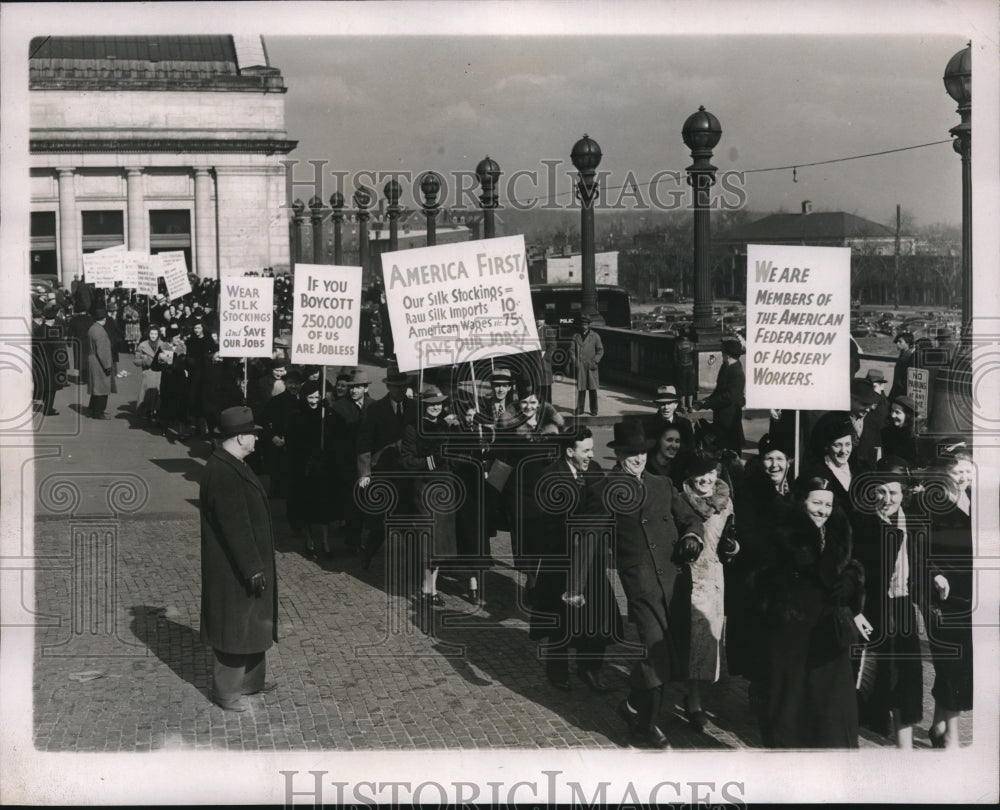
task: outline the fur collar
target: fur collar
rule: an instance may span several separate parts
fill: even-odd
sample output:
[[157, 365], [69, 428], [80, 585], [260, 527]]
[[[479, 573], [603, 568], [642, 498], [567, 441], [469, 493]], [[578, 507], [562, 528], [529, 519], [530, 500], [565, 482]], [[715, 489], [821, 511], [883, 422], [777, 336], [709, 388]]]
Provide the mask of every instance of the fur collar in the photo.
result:
[[686, 480], [683, 484], [683, 492], [686, 499], [698, 516], [703, 520], [723, 511], [729, 503], [730, 491], [728, 484], [721, 479], [716, 481], [715, 489], [712, 495], [708, 496], [698, 495], [689, 485]]

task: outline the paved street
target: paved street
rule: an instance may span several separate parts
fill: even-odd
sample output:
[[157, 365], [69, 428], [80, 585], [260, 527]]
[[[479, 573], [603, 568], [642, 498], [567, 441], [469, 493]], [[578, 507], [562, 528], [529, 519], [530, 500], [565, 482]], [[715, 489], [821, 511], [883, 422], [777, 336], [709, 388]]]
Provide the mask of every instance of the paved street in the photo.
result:
[[[625, 693], [629, 662], [622, 644], [610, 649], [608, 676], [616, 691], [595, 696], [579, 681], [568, 694], [549, 686], [527, 631], [527, 615], [517, 602], [519, 578], [511, 566], [509, 537], [502, 533], [492, 543], [496, 564], [482, 575], [485, 609], [475, 609], [461, 597], [461, 579], [440, 580], [446, 603], [428, 622], [388, 576], [383, 552], [367, 572], [337, 544], [334, 558], [317, 563], [304, 556], [303, 540], [293, 537], [284, 518], [284, 501], [272, 501], [278, 547], [280, 643], [268, 653], [269, 675], [280, 684], [276, 692], [250, 698], [250, 712], [225, 713], [206, 698], [211, 678], [211, 652], [199, 641], [200, 569], [198, 478], [211, 447], [200, 439], [173, 443], [129, 423], [138, 374], [126, 360], [130, 373], [109, 403], [110, 421], [79, 420], [80, 435], [38, 443], [61, 447], [60, 455], [37, 460], [36, 593], [39, 622], [34, 670], [34, 738], [37, 749], [48, 751], [144, 751], [166, 749], [291, 750], [498, 749], [521, 748], [616, 748], [626, 745], [625, 728], [614, 709]], [[711, 724], [700, 734], [685, 723], [678, 690], [672, 692], [661, 724], [675, 748], [734, 749], [760, 746], [759, 734], [747, 705], [745, 681], [725, 676], [705, 693]], [[72, 431], [85, 393], [74, 383], [59, 393], [49, 428]], [[645, 410], [645, 394], [604, 392], [601, 413]], [[595, 426], [595, 446], [610, 467], [610, 425]], [[756, 440], [766, 422], [758, 417], [747, 422], [748, 439]], [[916, 745], [928, 749], [929, 702]], [[862, 731], [862, 747], [890, 745], [889, 741]], [[557, 383], [556, 404], [569, 403], [569, 385]], [[925, 691], [929, 693], [933, 672], [925, 665]], [[374, 380], [382, 380], [382, 369], [369, 367]], [[971, 732], [971, 719], [962, 721], [966, 738]], [[379, 397], [385, 388], [373, 384], [371, 394]]]

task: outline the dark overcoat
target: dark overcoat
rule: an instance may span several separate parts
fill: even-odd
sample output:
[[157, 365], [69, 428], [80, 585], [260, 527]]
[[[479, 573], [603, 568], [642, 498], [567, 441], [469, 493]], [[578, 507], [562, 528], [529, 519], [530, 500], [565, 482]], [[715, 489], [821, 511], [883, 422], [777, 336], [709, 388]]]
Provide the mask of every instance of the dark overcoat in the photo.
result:
[[599, 365], [604, 355], [603, 343], [599, 335], [590, 329], [585, 335], [579, 332], [573, 335], [572, 342], [577, 391], [594, 390], [599, 389]]
[[[233, 654], [247, 654], [265, 651], [277, 640], [277, 612], [278, 596], [272, 525], [267, 496], [258, 478], [249, 467], [219, 446], [209, 458], [201, 479], [199, 497], [201, 520], [202, 576], [201, 640], [214, 649]], [[267, 584], [262, 596], [253, 595], [248, 582], [258, 571], [265, 574]]]
[[634, 685], [640, 688], [654, 688], [672, 679], [680, 670], [671, 616], [678, 567], [670, 560], [675, 542], [685, 534], [692, 533], [701, 538], [702, 522], [668, 479], [644, 472], [640, 481], [616, 466], [593, 487], [594, 509], [612, 516], [615, 524], [614, 550], [616, 567], [627, 601], [629, 620], [635, 623], [640, 641], [646, 648], [646, 655], [633, 672]]
[[113, 374], [114, 364], [110, 339], [103, 325], [95, 321], [89, 329], [87, 334], [88, 348], [87, 360], [88, 370], [88, 394], [92, 396], [106, 396], [117, 391]]
[[713, 413], [713, 425], [716, 430], [720, 446], [741, 454], [743, 449], [744, 437], [742, 421], [742, 409], [745, 402], [745, 374], [741, 362], [737, 360], [731, 363], [724, 362], [719, 370], [715, 389], [703, 403], [704, 407], [711, 409]]

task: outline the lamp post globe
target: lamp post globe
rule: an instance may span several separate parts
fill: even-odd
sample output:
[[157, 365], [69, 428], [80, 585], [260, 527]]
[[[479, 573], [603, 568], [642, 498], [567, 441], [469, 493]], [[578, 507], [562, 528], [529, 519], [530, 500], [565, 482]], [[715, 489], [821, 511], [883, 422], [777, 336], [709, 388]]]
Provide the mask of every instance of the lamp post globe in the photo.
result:
[[500, 165], [487, 155], [476, 167], [476, 173], [483, 190], [480, 200], [483, 211], [483, 222], [484, 238], [493, 238], [495, 234], [495, 222], [494, 211], [498, 203], [497, 185], [501, 172]]

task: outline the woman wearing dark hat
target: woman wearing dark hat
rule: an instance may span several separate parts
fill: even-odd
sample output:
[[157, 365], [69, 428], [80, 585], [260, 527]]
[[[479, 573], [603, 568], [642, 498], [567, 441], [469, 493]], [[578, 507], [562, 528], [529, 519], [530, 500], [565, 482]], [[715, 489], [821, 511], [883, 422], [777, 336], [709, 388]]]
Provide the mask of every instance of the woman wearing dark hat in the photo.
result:
[[208, 367], [213, 363], [213, 358], [219, 347], [211, 337], [206, 335], [203, 322], [199, 320], [190, 322], [192, 333], [187, 339], [186, 346], [185, 365], [187, 372], [188, 417], [195, 426], [197, 434], [208, 435], [208, 424], [203, 406], [204, 390]]
[[719, 477], [720, 467], [715, 456], [699, 452], [692, 455], [685, 465], [685, 479], [682, 485], [682, 497], [702, 521], [703, 530], [701, 536], [704, 547], [699, 557], [682, 569], [675, 586], [676, 605], [680, 608], [672, 612], [671, 619], [678, 626], [679, 657], [682, 667], [685, 663], [688, 692], [684, 702], [687, 719], [698, 730], [704, 730], [707, 720], [701, 704], [701, 682], [713, 683], [718, 680], [721, 668], [721, 642], [725, 617], [724, 608], [724, 580], [723, 565], [737, 554], [739, 546], [735, 540], [733, 505], [729, 485]]
[[928, 735], [934, 747], [959, 748], [958, 722], [962, 712], [973, 709], [973, 646], [971, 612], [974, 606], [974, 591], [971, 489], [975, 474], [971, 450], [963, 440], [946, 446], [944, 453], [930, 468], [931, 475], [926, 485], [928, 491], [943, 492], [944, 497], [923, 499], [930, 513], [931, 531], [927, 578], [931, 580], [931, 599], [925, 613], [925, 621], [935, 673], [932, 692], [935, 702], [933, 722]]
[[849, 494], [853, 477], [864, 470], [853, 454], [853, 428], [847, 416], [823, 420], [818, 427], [819, 433], [818, 438], [822, 451], [822, 459], [807, 462], [800, 471], [802, 479], [817, 477], [827, 479], [838, 506], [846, 511], [850, 511], [851, 505]]
[[309, 380], [299, 389], [303, 407], [288, 414], [286, 442], [291, 483], [287, 504], [289, 522], [294, 529], [305, 529], [307, 555], [316, 555], [315, 540], [316, 534], [321, 535], [324, 555], [330, 555], [328, 525], [333, 517], [331, 513], [330, 436], [330, 425], [324, 409], [320, 407], [320, 384]]
[[884, 457], [892, 456], [902, 459], [910, 467], [921, 466], [917, 438], [915, 434], [915, 423], [916, 405], [910, 397], [901, 395], [890, 404], [887, 422], [881, 432], [882, 453]]
[[828, 479], [813, 477], [797, 481], [795, 504], [775, 533], [776, 551], [773, 563], [758, 575], [758, 593], [766, 618], [765, 633], [769, 675], [762, 736], [768, 748], [858, 748], [857, 700], [849, 646], [862, 640], [862, 628], [868, 626], [861, 614], [864, 578], [859, 565], [851, 560], [852, 548], [851, 528], [845, 514], [834, 502], [834, 494]]
[[[458, 421], [454, 415], [444, 416], [444, 404], [448, 399], [436, 385], [425, 385], [421, 392], [418, 405], [419, 413], [418, 422], [409, 422], [404, 426], [400, 452], [401, 468], [424, 474], [414, 479], [414, 500], [420, 513], [433, 518], [433, 531], [429, 551], [433, 557], [457, 555], [456, 525], [455, 514], [460, 504], [450, 461], [445, 454], [449, 436], [458, 430]], [[424, 568], [420, 594], [423, 603], [441, 607], [445, 602], [436, 589], [438, 568], [425, 559], [421, 561]]]
[[923, 713], [922, 664], [914, 598], [918, 583], [916, 538], [907, 520], [912, 517], [904, 507], [908, 492], [907, 462], [900, 458], [884, 457], [870, 478], [875, 498], [860, 498], [852, 523], [854, 528], [854, 555], [864, 568], [866, 597], [865, 612], [873, 628], [872, 641], [865, 653], [865, 670], [874, 669], [874, 679], [869, 690], [858, 690], [859, 712], [863, 725], [884, 736], [889, 736], [891, 727], [898, 748], [912, 749], [913, 727], [921, 721]]
[[794, 501], [791, 493], [793, 449], [765, 433], [758, 445], [758, 454], [747, 462], [742, 488], [736, 490], [735, 509], [740, 552], [725, 569], [726, 633], [727, 668], [730, 675], [741, 675], [748, 680], [750, 702], [763, 726], [762, 710], [767, 689], [767, 672], [765, 651], [764, 618], [758, 607], [754, 586], [757, 573], [773, 564], [775, 551], [774, 533]]

